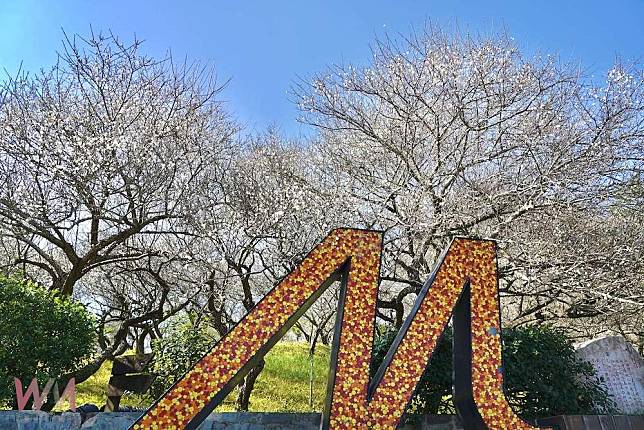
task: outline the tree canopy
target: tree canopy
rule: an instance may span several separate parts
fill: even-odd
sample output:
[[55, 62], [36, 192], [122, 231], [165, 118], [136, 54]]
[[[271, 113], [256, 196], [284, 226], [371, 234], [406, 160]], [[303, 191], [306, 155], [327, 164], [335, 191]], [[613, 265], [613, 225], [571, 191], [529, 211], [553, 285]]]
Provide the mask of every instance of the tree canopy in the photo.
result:
[[[444, 248], [454, 236], [490, 237], [499, 243], [499, 271], [504, 325], [512, 329], [546, 322], [576, 340], [607, 333], [622, 334], [644, 351], [644, 234], [642, 224], [644, 141], [644, 70], [636, 63], [617, 62], [601, 83], [553, 56], [525, 56], [505, 34], [481, 38], [429, 28], [411, 35], [375, 41], [372, 60], [364, 66], [336, 65], [293, 84], [292, 96], [301, 110], [301, 121], [311, 126], [310, 137], [285, 138], [275, 129], [246, 133], [219, 98], [222, 87], [211, 67], [145, 55], [139, 41], [127, 43], [110, 34], [66, 37], [56, 65], [37, 74], [20, 73], [0, 83], [0, 265], [6, 274], [23, 276], [52, 291], [83, 301], [95, 317], [99, 353], [74, 374], [80, 383], [105, 362], [133, 347], [138, 353], [160, 344], [172, 317], [191, 314], [197, 327], [204, 321], [221, 337], [333, 227], [350, 227], [383, 229], [385, 242], [378, 310], [379, 321], [399, 328], [414, 298]], [[301, 320], [298, 329], [312, 339], [329, 340], [335, 304], [333, 290]]]

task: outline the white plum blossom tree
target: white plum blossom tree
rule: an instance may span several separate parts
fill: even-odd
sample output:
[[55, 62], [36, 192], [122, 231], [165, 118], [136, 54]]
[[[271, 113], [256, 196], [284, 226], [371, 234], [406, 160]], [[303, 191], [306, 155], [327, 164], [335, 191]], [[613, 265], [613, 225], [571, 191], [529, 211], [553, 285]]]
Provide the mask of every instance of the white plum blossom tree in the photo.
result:
[[177, 64], [169, 57], [158, 61], [142, 54], [138, 40], [128, 45], [113, 36], [93, 35], [90, 39], [66, 38], [56, 66], [35, 75], [21, 73], [4, 81], [0, 93], [0, 233], [5, 252], [3, 266], [9, 271], [17, 271], [64, 295], [81, 297], [98, 310], [100, 350], [97, 360], [77, 375], [77, 383], [92, 374], [104, 360], [126, 350], [136, 332], [153, 333], [152, 328], [187, 304], [190, 294], [186, 295], [175, 273], [166, 269], [186, 257], [176, 244], [191, 236], [188, 226], [197, 210], [216, 219], [218, 205], [222, 205], [221, 179], [234, 152], [234, 137], [238, 128], [215, 98], [220, 90], [210, 69], [188, 64]]
[[526, 58], [507, 37], [475, 38], [431, 29], [400, 41], [388, 39], [375, 43], [372, 63], [366, 67], [336, 66], [294, 87], [304, 121], [320, 132], [311, 150], [326, 181], [320, 188], [330, 202], [344, 202], [345, 218], [364, 226], [386, 230], [386, 244], [381, 305], [394, 323], [400, 326], [408, 298], [418, 291], [445, 245], [456, 235], [496, 238], [500, 245], [500, 269], [506, 321], [509, 325], [548, 320], [568, 327], [582, 337], [606, 330], [623, 332], [642, 344], [643, 289], [641, 191], [631, 185], [641, 183], [644, 127], [644, 76], [641, 69], [617, 64], [608, 74], [605, 86], [595, 86], [577, 70], [551, 57]]

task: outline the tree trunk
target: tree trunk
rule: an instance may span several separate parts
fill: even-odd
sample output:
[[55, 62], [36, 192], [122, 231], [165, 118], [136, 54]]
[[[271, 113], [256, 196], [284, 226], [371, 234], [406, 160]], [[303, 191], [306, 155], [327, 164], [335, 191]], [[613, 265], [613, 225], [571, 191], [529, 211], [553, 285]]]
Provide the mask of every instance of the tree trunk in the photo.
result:
[[254, 387], [256, 381], [258, 377], [263, 369], [266, 361], [262, 358], [257, 365], [252, 368], [246, 376], [243, 381], [238, 387], [238, 395], [236, 405], [236, 409], [239, 411], [248, 411], [249, 405], [250, 396]]
[[57, 285], [54, 285], [54, 289], [57, 289], [61, 295], [66, 296], [71, 296], [73, 292], [74, 287], [76, 283], [82, 276], [82, 266], [78, 265], [74, 265], [70, 271], [64, 277], [60, 279]]
[[138, 356], [142, 356], [145, 352], [145, 341], [148, 334], [148, 330], [145, 329], [137, 336], [135, 350], [135, 354]]

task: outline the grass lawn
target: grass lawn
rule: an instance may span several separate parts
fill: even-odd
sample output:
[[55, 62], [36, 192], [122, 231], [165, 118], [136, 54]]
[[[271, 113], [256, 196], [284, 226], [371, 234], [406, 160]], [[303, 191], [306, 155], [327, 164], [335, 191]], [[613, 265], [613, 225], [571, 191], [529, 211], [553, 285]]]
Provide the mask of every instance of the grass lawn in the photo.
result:
[[[329, 365], [330, 348], [319, 344], [316, 349], [313, 370], [313, 407], [309, 407], [309, 368], [308, 345], [303, 343], [287, 342], [280, 342], [265, 356], [266, 364], [257, 381], [250, 400], [250, 411], [285, 412], [302, 412], [321, 411], [323, 406]], [[92, 403], [100, 407], [106, 403], [106, 397], [105, 393], [111, 370], [112, 362], [106, 362], [98, 372], [90, 378], [77, 386], [77, 405]], [[125, 394], [121, 401], [121, 405], [144, 408], [151, 404], [153, 399], [146, 395]], [[234, 411], [234, 402], [237, 394], [234, 390], [216, 411]], [[67, 404], [61, 404], [55, 410], [67, 410]]]

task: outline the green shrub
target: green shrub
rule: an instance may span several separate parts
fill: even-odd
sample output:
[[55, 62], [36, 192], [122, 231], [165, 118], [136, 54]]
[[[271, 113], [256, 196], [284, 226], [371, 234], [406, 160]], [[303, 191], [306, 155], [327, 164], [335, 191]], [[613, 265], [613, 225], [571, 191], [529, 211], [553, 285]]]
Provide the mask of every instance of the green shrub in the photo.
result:
[[[614, 412], [614, 404], [608, 395], [602, 381], [597, 378], [592, 365], [577, 358], [572, 345], [568, 338], [560, 331], [544, 326], [531, 326], [503, 330], [503, 350], [506, 394], [513, 409], [522, 417], [526, 419], [564, 414], [590, 414]], [[422, 377], [417, 390], [407, 410], [410, 415], [423, 414], [454, 413], [455, 409], [452, 400], [452, 331], [448, 327], [439, 343], [435, 352]], [[371, 373], [375, 374], [395, 336], [395, 331], [386, 331], [376, 338]]]
[[546, 326], [530, 326], [504, 331], [504, 365], [507, 379], [506, 388], [510, 402], [514, 409], [526, 418], [549, 416], [565, 414], [593, 414], [615, 412], [615, 405], [607, 393], [603, 380], [598, 379], [594, 367], [576, 356], [574, 348], [563, 332]]
[[215, 341], [215, 333], [205, 324], [196, 326], [185, 316], [173, 320], [167, 325], [163, 338], [154, 340], [152, 344], [154, 355], [151, 372], [157, 375], [148, 393], [154, 398], [159, 398], [168, 388], [194, 366], [197, 361], [210, 350]]
[[0, 403], [11, 403], [15, 408], [15, 392], [14, 377], [19, 378], [26, 387], [34, 377], [38, 378], [40, 389], [50, 377], [56, 379], [79, 368], [93, 354], [95, 345], [95, 320], [83, 305], [68, 298], [59, 296], [29, 281], [10, 278], [0, 277]]

